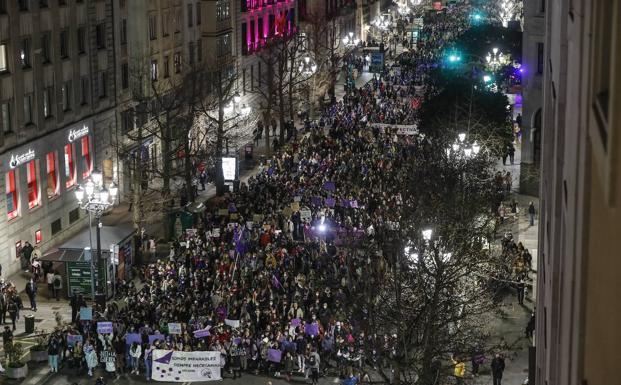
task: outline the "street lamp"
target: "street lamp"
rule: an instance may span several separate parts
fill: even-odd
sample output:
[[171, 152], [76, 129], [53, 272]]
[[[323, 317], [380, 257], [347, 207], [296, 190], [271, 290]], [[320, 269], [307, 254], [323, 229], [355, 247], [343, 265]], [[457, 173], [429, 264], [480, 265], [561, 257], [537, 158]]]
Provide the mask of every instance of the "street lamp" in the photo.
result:
[[95, 267], [99, 273], [102, 261], [101, 254], [101, 249], [100, 230], [101, 226], [100, 219], [104, 211], [114, 204], [118, 193], [118, 188], [113, 182], [106, 188], [103, 183], [103, 176], [100, 171], [96, 170], [91, 173], [90, 177], [83, 186], [78, 186], [75, 191], [75, 196], [78, 202], [79, 207], [89, 213], [89, 239], [90, 245], [89, 250], [92, 250], [92, 217], [94, 216], [97, 221], [96, 232], [97, 254], [96, 252], [96, 265], [93, 257], [91, 255], [91, 294], [94, 301], [97, 294], [103, 294], [103, 288], [100, 284], [101, 277], [95, 281]]
[[312, 57], [307, 53], [305, 53], [300, 62], [298, 69], [301, 74], [305, 76], [311, 76], [315, 73], [317, 69], [317, 65]]
[[431, 229], [425, 229], [421, 231], [423, 238], [426, 241], [430, 241], [432, 236], [433, 230]]
[[486, 59], [487, 65], [494, 71], [498, 70], [505, 60], [505, 58], [498, 48], [494, 47], [492, 50], [492, 52], [487, 54]]
[[349, 32], [345, 37], [343, 37], [342, 41], [345, 47], [349, 48], [353, 48], [359, 45], [360, 41], [360, 39], [354, 37], [354, 33], [353, 32]]

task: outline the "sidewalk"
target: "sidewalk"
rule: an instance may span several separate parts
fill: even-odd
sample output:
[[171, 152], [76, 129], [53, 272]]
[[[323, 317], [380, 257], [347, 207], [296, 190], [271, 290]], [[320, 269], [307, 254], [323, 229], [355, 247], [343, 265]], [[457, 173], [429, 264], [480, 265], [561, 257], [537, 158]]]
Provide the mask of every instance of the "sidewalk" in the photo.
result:
[[[506, 296], [502, 303], [500, 312], [496, 314], [494, 320], [489, 326], [489, 331], [494, 338], [493, 343], [505, 342], [509, 347], [508, 351], [504, 351], [506, 368], [503, 375], [503, 385], [522, 385], [528, 376], [529, 361], [528, 356], [528, 349], [533, 342], [525, 337], [525, 328], [535, 307], [537, 272], [533, 271], [530, 275], [533, 281], [527, 282], [527, 292], [524, 306], [519, 306], [515, 293]], [[520, 211], [517, 219], [506, 224], [499, 233], [511, 232], [516, 243], [521, 242], [530, 252], [533, 257], [532, 266], [537, 267], [538, 248], [538, 230], [539, 224], [536, 219], [534, 226], [530, 226], [527, 211], [528, 205], [531, 200], [538, 206], [538, 198], [519, 194], [520, 166], [520, 151], [516, 150], [514, 165], [503, 165], [499, 162], [498, 171], [511, 171], [513, 182], [510, 199], [516, 199]], [[475, 378], [473, 384], [479, 385], [487, 385], [493, 383], [490, 374], [485, 374]], [[489, 373], [489, 364], [493, 357], [489, 357], [483, 365], [484, 372]]]

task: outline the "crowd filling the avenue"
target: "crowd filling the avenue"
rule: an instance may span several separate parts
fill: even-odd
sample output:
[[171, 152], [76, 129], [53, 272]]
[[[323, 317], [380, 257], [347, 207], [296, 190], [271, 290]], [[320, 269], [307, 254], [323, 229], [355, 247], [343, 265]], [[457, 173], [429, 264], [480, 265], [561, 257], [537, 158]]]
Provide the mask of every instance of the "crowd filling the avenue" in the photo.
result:
[[[343, 99], [326, 108], [317, 122], [307, 123], [289, 144], [281, 147], [238, 191], [226, 194], [195, 219], [195, 232], [186, 232], [173, 242], [167, 257], [154, 258], [152, 241], [146, 240], [139, 251], [146, 263], [138, 267], [138, 280], [122, 282], [117, 288], [122, 299], [108, 303], [106, 309], [93, 307], [92, 316], [85, 320], [87, 301], [78, 293], [71, 297], [72, 320], [67, 326], [51, 333], [46, 343], [52, 372], [65, 362], [77, 373], [91, 375], [100, 367], [110, 374], [132, 374], [152, 378], [153, 349], [220, 352], [220, 364], [224, 372], [236, 379], [249, 372], [289, 378], [297, 372], [316, 383], [320, 376], [328, 374], [368, 381], [366, 373], [380, 367], [391, 373], [387, 358], [396, 351], [394, 334], [366, 335], [361, 331], [366, 320], [353, 314], [350, 303], [351, 291], [369, 281], [380, 286], [388, 262], [371, 247], [365, 252], [351, 252], [356, 242], [382, 242], [384, 231], [400, 220], [399, 214], [404, 204], [399, 183], [404, 163], [426, 144], [423, 136], [400, 133], [395, 126], [416, 124], [422, 77], [429, 66], [438, 61], [445, 37], [464, 29], [467, 17], [456, 11], [451, 17], [439, 18], [424, 26], [425, 44], [394, 59], [399, 69], [388, 67], [360, 89], [349, 88]], [[4, 346], [11, 343], [15, 322], [24, 306], [14, 285], [2, 281], [1, 322], [12, 323], [3, 333]], [[526, 277], [532, 257], [524, 247], [506, 238], [502, 251], [516, 261], [514, 268]], [[36, 309], [36, 288], [39, 283], [55, 284], [55, 272], [40, 268], [34, 255], [34, 272], [41, 270], [25, 288], [32, 308]], [[498, 203], [494, 208], [503, 220], [518, 210]], [[502, 372], [505, 363], [499, 355], [491, 361], [493, 370]], [[112, 332], [98, 330], [98, 322], [112, 322]], [[502, 195], [507, 184], [503, 175], [495, 180]], [[456, 357], [455, 373], [470, 357]], [[482, 357], [472, 356], [472, 365], [478, 367]]]

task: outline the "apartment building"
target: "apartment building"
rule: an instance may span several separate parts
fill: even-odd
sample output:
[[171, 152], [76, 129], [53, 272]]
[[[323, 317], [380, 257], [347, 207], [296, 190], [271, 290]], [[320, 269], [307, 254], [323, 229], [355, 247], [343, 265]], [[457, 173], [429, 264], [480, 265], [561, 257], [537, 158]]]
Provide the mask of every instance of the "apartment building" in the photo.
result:
[[546, 0], [524, 0], [523, 7], [524, 16], [522, 68], [522, 94], [523, 98], [522, 113], [522, 129], [521, 162], [524, 171], [521, 175], [522, 179], [520, 185], [522, 192], [534, 195], [538, 194], [537, 183], [531, 183], [529, 179], [533, 179], [533, 182], [539, 182], [531, 176], [538, 174], [541, 157], [542, 111], [542, 99], [543, 93], [542, 86], [544, 63], [544, 52]]
[[115, 94], [115, 58], [112, 35], [113, 8], [111, 0], [0, 0], [0, 174], [0, 187], [4, 192], [0, 205], [0, 260], [5, 275], [19, 270], [19, 251], [26, 241], [45, 250], [82, 229], [84, 214], [78, 209], [73, 190], [88, 177], [95, 168], [101, 169], [107, 183], [116, 178], [116, 159], [109, 147], [111, 128], [115, 126], [114, 98]]
[[544, 49], [541, 170], [537, 307], [535, 385], [605, 385], [618, 383], [619, 343], [621, 339], [621, 306], [618, 273], [621, 268], [621, 239], [618, 234], [621, 227], [621, 155], [621, 78], [618, 70], [621, 66], [621, 5], [615, 0], [548, 2], [546, 8]]

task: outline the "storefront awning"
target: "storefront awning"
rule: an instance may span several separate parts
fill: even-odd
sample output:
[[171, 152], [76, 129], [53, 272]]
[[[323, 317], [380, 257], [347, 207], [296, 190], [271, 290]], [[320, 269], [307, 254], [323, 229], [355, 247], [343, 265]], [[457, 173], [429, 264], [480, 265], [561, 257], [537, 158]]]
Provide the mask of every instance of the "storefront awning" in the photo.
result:
[[[101, 248], [105, 250], [109, 249], [110, 245], [117, 245], [121, 244], [133, 235], [135, 231], [131, 225], [121, 225], [117, 226], [103, 226], [100, 230]], [[81, 232], [57, 247], [61, 251], [66, 249], [81, 250], [90, 246], [89, 231], [88, 227]], [[92, 232], [92, 247], [94, 251], [96, 248], [96, 230], [93, 225]]]

